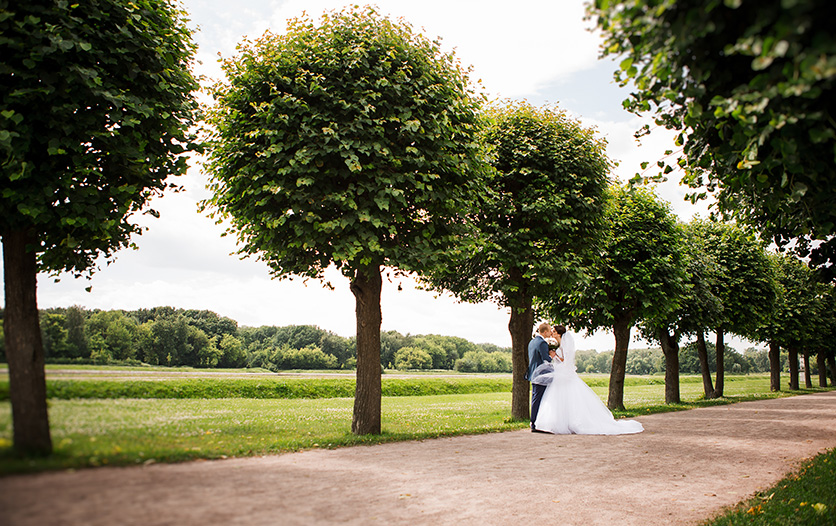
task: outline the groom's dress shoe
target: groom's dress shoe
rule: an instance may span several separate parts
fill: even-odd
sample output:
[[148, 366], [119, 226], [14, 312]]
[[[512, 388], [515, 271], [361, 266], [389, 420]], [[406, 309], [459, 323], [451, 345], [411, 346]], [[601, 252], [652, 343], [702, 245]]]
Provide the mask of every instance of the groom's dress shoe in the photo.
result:
[[539, 433], [550, 434], [546, 431], [539, 430], [533, 427], [532, 426], [531, 431], [534, 433]]

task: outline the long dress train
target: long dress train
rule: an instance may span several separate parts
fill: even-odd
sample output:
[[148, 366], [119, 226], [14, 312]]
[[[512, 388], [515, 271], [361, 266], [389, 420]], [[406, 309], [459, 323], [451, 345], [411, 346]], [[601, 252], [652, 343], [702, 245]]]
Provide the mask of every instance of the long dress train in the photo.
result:
[[561, 347], [565, 359], [561, 363], [555, 358], [552, 363], [544, 363], [535, 370], [533, 382], [547, 384], [535, 423], [535, 429], [556, 434], [579, 434], [612, 435], [641, 433], [643, 429], [642, 423], [634, 420], [617, 420], [594, 392], [576, 373], [574, 340], [571, 334], [567, 332], [561, 338]]

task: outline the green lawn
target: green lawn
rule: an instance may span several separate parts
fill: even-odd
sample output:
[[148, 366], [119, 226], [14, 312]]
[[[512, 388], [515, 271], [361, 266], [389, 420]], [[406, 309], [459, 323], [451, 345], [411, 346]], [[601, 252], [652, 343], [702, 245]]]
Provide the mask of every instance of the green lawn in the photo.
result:
[[334, 447], [365, 443], [377, 443], [461, 434], [490, 432], [522, 428], [525, 424], [507, 422], [511, 395], [504, 393], [389, 397], [383, 399], [382, 436], [358, 437], [350, 433], [353, 401], [349, 398], [305, 399], [144, 399], [50, 400], [50, 417], [55, 453], [48, 458], [19, 459], [11, 455], [10, 403], [0, 403], [0, 473], [88, 466], [180, 461], [189, 459], [260, 455], [320, 447]]
[[[523, 428], [528, 424], [510, 421], [510, 375], [473, 376], [461, 375], [442, 378], [391, 378], [383, 377], [384, 393], [395, 394], [383, 398], [381, 435], [358, 437], [350, 433], [353, 400], [346, 395], [349, 379], [249, 378], [182, 378], [147, 380], [98, 379], [88, 380], [49, 379], [50, 389], [63, 395], [50, 398], [50, 420], [55, 453], [47, 458], [16, 458], [11, 449], [11, 414], [9, 401], [0, 402], [0, 475], [17, 472], [105, 465], [119, 465], [279, 453], [294, 450], [499, 431]], [[625, 395], [626, 412], [618, 412], [620, 417], [790, 395], [786, 392], [769, 393], [769, 375], [727, 376], [725, 400], [701, 400], [702, 388], [700, 377], [683, 377], [681, 387], [684, 404], [665, 406], [663, 377], [627, 377]], [[607, 399], [607, 375], [582, 375], [598, 395]], [[275, 398], [276, 389], [287, 389], [288, 382], [311, 395], [307, 398]], [[104, 376], [120, 370], [99, 369]], [[145, 395], [153, 388], [153, 398], [136, 394]], [[134, 386], [126, 392], [120, 388]]]

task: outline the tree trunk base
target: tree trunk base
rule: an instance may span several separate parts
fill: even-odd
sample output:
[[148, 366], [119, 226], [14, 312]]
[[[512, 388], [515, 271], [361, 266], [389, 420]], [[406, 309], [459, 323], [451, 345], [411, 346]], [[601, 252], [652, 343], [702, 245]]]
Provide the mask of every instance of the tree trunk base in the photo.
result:
[[780, 345], [776, 342], [769, 342], [768, 356], [770, 365], [770, 389], [775, 392], [781, 390], [780, 381]]
[[798, 349], [793, 345], [788, 348], [788, 357], [790, 374], [789, 385], [789, 390], [799, 390], [799, 370]]
[[665, 329], [659, 329], [659, 337], [662, 349], [665, 359], [665, 400], [667, 404], [677, 404], [681, 403], [679, 372], [679, 351], [678, 336], [675, 331], [672, 335]]
[[13, 426], [13, 442], [15, 450], [26, 455], [49, 455], [52, 451], [46, 397], [46, 387], [43, 350], [37, 306], [37, 272], [36, 255], [28, 248], [36, 246], [35, 236], [23, 231], [3, 232], [5, 299], [4, 323], [5, 349], [9, 371], [9, 385]]
[[358, 435], [381, 434], [381, 397], [380, 331], [382, 319], [380, 304], [382, 285], [382, 279], [379, 267], [371, 267], [357, 271], [350, 287], [356, 301], [357, 343], [356, 387], [352, 425], [352, 433]]
[[714, 389], [708, 362], [707, 348], [703, 331], [697, 331], [697, 350], [700, 363], [701, 375], [702, 375], [704, 391], [704, 397], [708, 399], [712, 398], [714, 394]]
[[613, 324], [613, 330], [615, 337], [615, 349], [612, 361], [607, 405], [610, 410], [624, 410], [624, 381], [626, 370], [626, 363], [629, 344], [630, 326], [628, 321], [618, 320]]

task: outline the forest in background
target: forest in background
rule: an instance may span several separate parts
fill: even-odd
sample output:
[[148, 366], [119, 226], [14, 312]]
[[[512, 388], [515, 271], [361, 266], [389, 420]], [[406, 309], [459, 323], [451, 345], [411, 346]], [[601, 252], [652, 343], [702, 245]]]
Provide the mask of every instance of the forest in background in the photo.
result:
[[[40, 324], [47, 363], [77, 363], [180, 366], [204, 368], [262, 368], [274, 371], [292, 369], [354, 369], [356, 362], [355, 337], [347, 338], [313, 325], [269, 326], [253, 327], [239, 326], [237, 321], [208, 310], [176, 309], [172, 307], [159, 307], [129, 311], [119, 310], [89, 310], [79, 305], [66, 308], [40, 309]], [[443, 369], [467, 372], [511, 372], [510, 349], [487, 343], [476, 344], [459, 337], [432, 335], [404, 335], [396, 331], [381, 332], [381, 366], [390, 369]], [[1, 326], [0, 328], [0, 358], [5, 359]]]
[[[58, 363], [187, 366], [202, 368], [261, 368], [273, 371], [300, 369], [353, 369], [356, 363], [355, 337], [346, 338], [312, 325], [268, 326], [255, 327], [239, 326], [237, 321], [208, 310], [176, 309], [172, 307], [159, 307], [129, 311], [117, 310], [89, 310], [80, 306], [40, 310], [40, 322], [47, 363]], [[435, 335], [404, 335], [397, 331], [381, 332], [381, 366], [386, 369], [413, 370], [453, 370], [461, 372], [511, 372], [510, 348], [504, 348], [488, 343], [474, 343], [459, 337]], [[769, 360], [765, 349], [748, 348], [742, 353], [727, 348], [726, 367], [731, 373], [742, 374], [769, 372]], [[660, 348], [631, 349], [626, 366], [626, 374], [645, 375], [664, 373], [664, 356]], [[610, 373], [613, 351], [579, 350], [576, 356], [577, 370], [582, 373]], [[686, 374], [701, 374], [696, 344], [682, 346], [679, 373]], [[714, 346], [708, 342], [709, 364], [714, 367]], [[5, 358], [0, 325], [0, 358]], [[786, 353], [782, 353], [782, 370], [786, 370]]]

